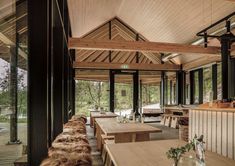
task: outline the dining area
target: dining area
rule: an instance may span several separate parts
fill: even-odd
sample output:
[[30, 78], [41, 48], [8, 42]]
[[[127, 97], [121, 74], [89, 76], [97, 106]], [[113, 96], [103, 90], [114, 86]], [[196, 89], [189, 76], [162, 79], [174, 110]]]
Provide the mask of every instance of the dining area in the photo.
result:
[[[179, 134], [179, 129], [171, 128], [173, 130], [177, 133], [174, 138], [170, 138], [166, 133], [169, 128], [160, 123], [142, 123], [136, 120], [126, 120], [120, 121], [121, 118], [118, 115], [114, 117], [105, 117], [105, 113], [103, 113], [103, 118], [94, 118], [94, 126], [90, 128], [92, 136], [91, 137], [96, 140], [95, 146], [95, 148], [93, 147], [100, 157], [102, 163], [98, 164], [94, 160], [93, 165], [116, 166], [124, 166], [122, 165], [135, 166], [141, 165], [154, 166], [158, 165], [165, 166], [173, 165], [176, 166], [202, 166], [206, 165], [221, 166], [233, 166], [235, 162], [234, 160], [205, 149], [205, 140], [200, 140], [200, 135], [187, 141], [180, 139]], [[202, 153], [198, 152], [199, 145], [203, 145]], [[107, 116], [109, 116], [111, 112], [107, 112]], [[196, 144], [197, 141], [200, 144]], [[199, 155], [201, 155], [201, 159]]]

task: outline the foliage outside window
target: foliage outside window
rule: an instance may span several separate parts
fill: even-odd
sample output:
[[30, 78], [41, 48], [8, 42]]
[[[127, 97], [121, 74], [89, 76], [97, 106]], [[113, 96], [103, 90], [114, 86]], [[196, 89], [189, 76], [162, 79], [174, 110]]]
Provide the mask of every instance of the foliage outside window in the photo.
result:
[[211, 102], [209, 101], [213, 98], [212, 93], [212, 67], [207, 67], [209, 68], [204, 68], [203, 71], [203, 103], [207, 102]]
[[222, 71], [221, 73], [222, 68], [220, 67], [222, 67], [221, 63], [218, 63], [217, 66], [217, 98], [218, 100], [222, 100]]
[[185, 93], [186, 97], [186, 104], [190, 104], [190, 78], [189, 73], [186, 73], [186, 95]]
[[109, 94], [108, 89], [109, 87], [108, 82], [103, 82], [87, 81], [80, 80], [76, 81], [76, 113], [83, 113], [87, 115], [88, 117], [90, 110], [94, 110], [95, 106], [102, 107], [106, 110], [108, 110], [109, 104]]
[[199, 103], [199, 73], [200, 72], [196, 71], [194, 73], [194, 103], [197, 104]]
[[167, 101], [166, 99], [166, 104], [168, 105], [172, 105], [176, 104], [176, 72], [166, 72], [167, 79], [166, 86], [166, 94], [165, 92], [166, 97]]
[[143, 85], [142, 88], [142, 106], [144, 106], [152, 104], [159, 104], [160, 102], [160, 85], [151, 85], [145, 84], [147, 85]]

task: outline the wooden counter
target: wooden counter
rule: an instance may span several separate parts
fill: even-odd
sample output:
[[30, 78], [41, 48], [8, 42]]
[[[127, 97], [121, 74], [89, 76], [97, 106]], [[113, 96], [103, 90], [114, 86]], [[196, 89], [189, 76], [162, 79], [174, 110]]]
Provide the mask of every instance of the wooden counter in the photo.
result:
[[[135, 166], [139, 165], [154, 166], [168, 166], [173, 165], [173, 160], [169, 159], [167, 159], [166, 153], [170, 148], [171, 147], [175, 147], [185, 145], [185, 142], [177, 140], [160, 140], [162, 141], [158, 141], [138, 142], [132, 143], [112, 144], [108, 144], [106, 147], [108, 153], [112, 161], [115, 166]], [[235, 161], [224, 157], [215, 153], [209, 152], [206, 151], [206, 165], [209, 166], [233, 166], [235, 165]]]
[[209, 151], [215, 152], [229, 158], [234, 159], [235, 159], [235, 109], [233, 108], [194, 108], [189, 111], [189, 139], [192, 139], [195, 135], [204, 135], [205, 145], [206, 143], [206, 149]]
[[205, 108], [195, 107], [197, 108], [191, 108], [191, 110], [199, 110], [200, 112], [200, 110], [204, 111], [202, 110], [207, 111], [211, 111], [226, 112], [235, 112], [235, 108], [212, 108], [214, 107], [209, 108], [211, 107]]

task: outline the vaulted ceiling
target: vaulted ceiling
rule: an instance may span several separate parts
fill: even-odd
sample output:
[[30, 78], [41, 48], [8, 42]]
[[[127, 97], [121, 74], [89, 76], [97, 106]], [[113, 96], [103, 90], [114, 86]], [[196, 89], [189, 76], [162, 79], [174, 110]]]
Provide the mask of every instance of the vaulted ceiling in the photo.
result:
[[235, 2], [223, 0], [68, 0], [69, 11], [72, 28], [72, 37], [81, 37], [107, 21], [114, 17], [118, 17], [141, 34], [151, 41], [161, 42], [184, 43], [190, 43], [196, 39], [195, 35], [199, 31], [218, 20], [235, 11]]
[[[141, 35], [145, 37], [146, 40], [156, 42], [182, 43], [189, 44], [200, 39], [196, 37], [196, 33], [206, 27], [229, 14], [235, 11], [235, 2], [226, 0], [163, 0], [89, 0], [68, 0], [68, 4], [72, 31], [72, 37], [83, 37], [85, 36], [112, 18], [116, 17], [132, 28]], [[190, 54], [173, 56], [175, 57], [170, 59], [173, 63], [186, 65], [186, 68], [189, 69], [200, 63], [205, 64], [209, 63], [213, 60], [220, 61], [220, 57]], [[225, 24], [221, 24], [213, 29], [210, 33], [221, 29]], [[159, 55], [153, 56], [151, 57], [159, 60]], [[213, 43], [212, 44], [218, 45], [218, 41]], [[234, 22], [235, 18], [231, 20]], [[121, 37], [119, 36], [115, 38]]]
[[[68, 0], [68, 4], [72, 33], [72, 37], [95, 39], [110, 39], [109, 28], [109, 21], [111, 21], [111, 40], [136, 40], [136, 34], [138, 33], [140, 37], [140, 40], [157, 42], [180, 43], [190, 44], [200, 39], [196, 37], [196, 33], [227, 15], [235, 11], [235, 2], [226, 0], [143, 0]], [[178, 54], [169, 60], [167, 63], [182, 64], [185, 70], [189, 70], [198, 66], [220, 61], [221, 57], [217, 55], [187, 54]], [[105, 51], [77, 50], [76, 55], [76, 61], [81, 62], [109, 62], [109, 51]], [[112, 51], [112, 62], [117, 63], [136, 63], [136, 52], [122, 52]], [[155, 64], [160, 64], [160, 54], [156, 53], [150, 53], [142, 52], [140, 55], [140, 63]], [[81, 79], [86, 77], [91, 74], [92, 71], [77, 71], [76, 78]], [[217, 39], [210, 39], [209, 45], [214, 46], [214, 45], [218, 46], [219, 43]], [[223, 24], [216, 27], [207, 33], [212, 33], [223, 28]], [[235, 18], [233, 18], [231, 23], [235, 23]], [[202, 42], [198, 42], [198, 44], [202, 44]], [[106, 79], [108, 79], [108, 75], [106, 75]], [[96, 77], [92, 75], [94, 79]]]

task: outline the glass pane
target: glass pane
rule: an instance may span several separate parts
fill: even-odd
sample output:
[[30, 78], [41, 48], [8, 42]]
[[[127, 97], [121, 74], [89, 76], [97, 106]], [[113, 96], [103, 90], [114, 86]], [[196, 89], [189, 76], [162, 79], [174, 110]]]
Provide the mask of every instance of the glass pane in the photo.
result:
[[167, 91], [166, 93], [167, 97], [166, 95], [167, 103], [165, 104], [170, 105], [176, 104], [176, 72], [166, 72], [167, 82], [166, 86], [167, 84], [166, 91]]
[[91, 111], [103, 109], [106, 111], [108, 111], [109, 105], [109, 94], [108, 92], [109, 86], [108, 82], [92, 81], [81, 80], [77, 80], [76, 83], [76, 114], [81, 113], [87, 115], [85, 116], [89, 116], [90, 112]]
[[199, 73], [197, 70], [194, 74], [194, 101], [195, 105], [197, 103], [199, 103]]
[[186, 104], [190, 104], [190, 78], [189, 73], [186, 73]]
[[0, 152], [0, 165], [13, 165], [16, 160], [19, 159], [24, 162], [28, 161], [26, 155], [27, 151], [27, 59], [28, 49], [27, 16], [27, 0], [23, 1], [9, 0], [1, 0], [0, 3], [1, 8], [0, 11], [0, 32], [1, 36], [0, 41], [0, 87]]
[[115, 75], [115, 99], [114, 103], [115, 109], [114, 108], [115, 113], [125, 115], [129, 115], [133, 110], [133, 76], [131, 75]]
[[209, 68], [204, 68], [203, 71], [203, 103], [211, 101], [213, 99], [212, 92], [212, 67], [207, 67]]
[[221, 63], [218, 63], [217, 66], [217, 98], [218, 100], [222, 100], [222, 71], [221, 73], [222, 68], [220, 67], [222, 67]]

